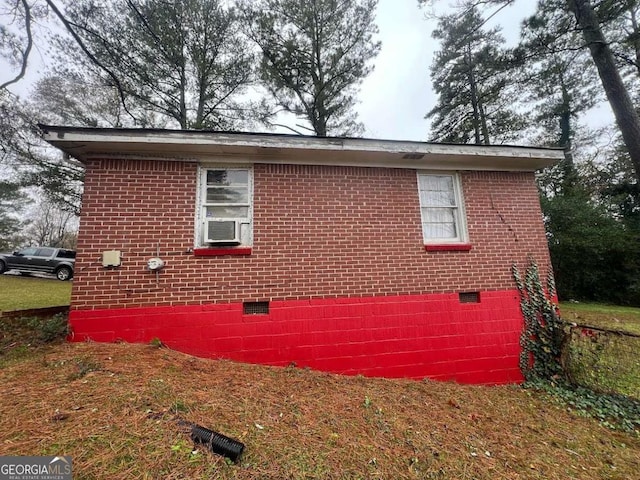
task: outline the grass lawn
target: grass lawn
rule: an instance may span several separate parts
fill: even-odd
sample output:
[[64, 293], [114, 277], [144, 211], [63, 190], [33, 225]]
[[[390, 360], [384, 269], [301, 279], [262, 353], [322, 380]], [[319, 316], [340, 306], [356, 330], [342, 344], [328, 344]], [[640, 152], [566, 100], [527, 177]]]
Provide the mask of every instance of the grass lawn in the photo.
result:
[[560, 307], [561, 316], [565, 321], [622, 331], [640, 335], [640, 308], [615, 306], [589, 303], [577, 303], [561, 302]]
[[567, 359], [567, 369], [573, 382], [588, 387], [597, 391], [612, 393], [620, 393], [640, 400], [640, 338], [604, 333], [595, 331], [586, 336], [580, 329], [573, 329]]
[[30, 277], [0, 274], [0, 311], [10, 311], [37, 308], [69, 305], [72, 282], [65, 282], [52, 278]]
[[[341, 376], [294, 368], [277, 368], [198, 358], [150, 345], [80, 343], [44, 345], [31, 339], [23, 321], [7, 320], [0, 343], [0, 412], [0, 455], [72, 455], [75, 478], [100, 479], [162, 478], [217, 479], [553, 479], [636, 478], [640, 469], [640, 437], [606, 428], [594, 420], [577, 416], [543, 394], [515, 386], [484, 387], [425, 381], [391, 380]], [[207, 451], [205, 447], [193, 445], [181, 420], [197, 423], [243, 442], [247, 447], [237, 466]]]
[[[640, 338], [636, 336], [596, 331], [585, 332], [581, 329], [572, 329], [567, 359], [567, 369], [573, 381], [579, 384], [598, 391], [623, 394], [640, 400]], [[640, 309], [636, 308], [577, 303], [563, 303], [560, 307], [562, 318], [569, 322], [633, 334], [640, 335]]]

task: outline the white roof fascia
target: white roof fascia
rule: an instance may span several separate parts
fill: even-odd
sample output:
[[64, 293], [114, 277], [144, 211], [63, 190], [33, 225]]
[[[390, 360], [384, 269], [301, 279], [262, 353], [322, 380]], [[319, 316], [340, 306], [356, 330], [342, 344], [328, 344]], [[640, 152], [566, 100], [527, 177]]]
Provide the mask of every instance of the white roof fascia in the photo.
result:
[[[45, 140], [74, 157], [83, 160], [94, 158], [135, 158], [192, 161], [222, 161], [241, 162], [254, 161], [268, 163], [361, 166], [434, 169], [451, 168], [478, 170], [532, 171], [555, 163], [564, 157], [563, 151], [555, 149], [513, 146], [486, 146], [441, 144], [410, 141], [397, 141], [351, 138], [336, 138], [265, 134], [223, 133], [218, 132], [93, 129], [42, 126]], [[404, 154], [425, 155], [418, 159], [404, 159]], [[331, 156], [322, 153], [331, 152]]]

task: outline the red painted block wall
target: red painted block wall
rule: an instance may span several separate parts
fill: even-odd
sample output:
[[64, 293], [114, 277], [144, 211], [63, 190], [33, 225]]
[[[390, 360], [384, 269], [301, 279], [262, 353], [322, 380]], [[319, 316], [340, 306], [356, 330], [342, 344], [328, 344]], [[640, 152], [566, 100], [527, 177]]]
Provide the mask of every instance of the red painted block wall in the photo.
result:
[[243, 303], [226, 303], [195, 306], [130, 308], [126, 309], [73, 312], [74, 340], [148, 342], [157, 338], [171, 348], [202, 357], [219, 358], [281, 366], [292, 364], [336, 373], [391, 377], [428, 378], [492, 384], [516, 382], [522, 379], [518, 365], [520, 322], [518, 291], [483, 292], [480, 303], [460, 303], [458, 294], [441, 294], [284, 301], [270, 301], [269, 314], [243, 314]]
[[[88, 162], [72, 302], [71, 323], [78, 339], [149, 341], [154, 336], [180, 349], [199, 355], [278, 364], [294, 361], [328, 371], [393, 376], [452, 378], [463, 381], [498, 383], [517, 380], [517, 341], [522, 321], [513, 289], [511, 263], [523, 266], [531, 255], [543, 270], [550, 264], [533, 173], [461, 171], [471, 250], [461, 251], [425, 251], [421, 230], [416, 171], [410, 169], [254, 164], [254, 193], [253, 244], [250, 255], [201, 257], [193, 254], [195, 225], [197, 163], [108, 159]], [[242, 315], [242, 302], [271, 301], [268, 318]], [[121, 250], [123, 265], [116, 269], [103, 269], [100, 259], [103, 250]], [[167, 265], [158, 276], [145, 269], [147, 259], [159, 253]], [[480, 304], [459, 304], [458, 292], [480, 292]], [[337, 353], [334, 339], [347, 338]], [[394, 313], [384, 313], [388, 303], [393, 305]], [[348, 318], [348, 329], [338, 320]]]

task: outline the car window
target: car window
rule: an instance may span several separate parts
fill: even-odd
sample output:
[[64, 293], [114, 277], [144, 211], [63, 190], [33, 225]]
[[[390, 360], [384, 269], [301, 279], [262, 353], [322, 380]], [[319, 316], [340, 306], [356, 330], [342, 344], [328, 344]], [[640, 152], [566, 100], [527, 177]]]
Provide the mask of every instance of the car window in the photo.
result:
[[45, 257], [51, 257], [54, 253], [55, 249], [51, 248], [41, 248], [37, 250], [36, 256]]
[[19, 251], [19, 255], [20, 254], [24, 256], [35, 256], [37, 249], [33, 247], [29, 247]]
[[60, 250], [57, 255], [57, 258], [73, 259], [77, 256], [75, 251], [67, 250]]

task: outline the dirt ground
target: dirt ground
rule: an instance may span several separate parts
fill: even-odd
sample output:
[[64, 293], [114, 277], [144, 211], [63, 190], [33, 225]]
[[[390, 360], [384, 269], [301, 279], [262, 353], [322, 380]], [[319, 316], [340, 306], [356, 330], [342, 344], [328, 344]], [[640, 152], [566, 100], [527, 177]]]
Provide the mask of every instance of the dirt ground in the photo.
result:
[[[541, 395], [517, 386], [483, 387], [425, 381], [391, 380], [341, 376], [293, 368], [276, 368], [236, 363], [224, 360], [205, 360], [149, 345], [113, 344], [60, 344], [21, 351], [0, 363], [0, 381], [3, 393], [0, 399], [0, 455], [72, 455], [74, 478], [119, 479], [145, 478], [300, 479], [627, 479], [640, 478], [640, 438], [607, 429], [593, 420], [579, 417]], [[194, 422], [245, 443], [245, 451], [237, 465], [192, 443], [183, 421]]]

